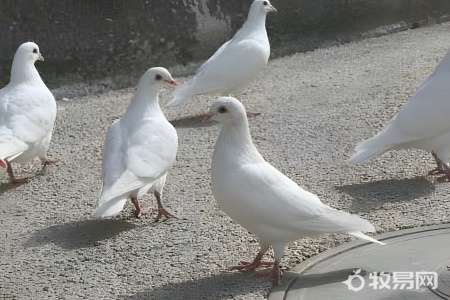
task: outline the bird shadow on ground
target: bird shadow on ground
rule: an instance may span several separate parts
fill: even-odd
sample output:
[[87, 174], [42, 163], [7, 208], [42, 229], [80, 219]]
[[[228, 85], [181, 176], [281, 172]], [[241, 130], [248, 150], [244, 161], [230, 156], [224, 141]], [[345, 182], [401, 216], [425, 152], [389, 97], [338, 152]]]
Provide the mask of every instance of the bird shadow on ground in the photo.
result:
[[93, 247], [98, 245], [97, 243], [102, 240], [106, 240], [114, 237], [121, 233], [121, 232], [131, 230], [137, 226], [124, 220], [109, 219], [107, 220], [87, 220], [67, 223], [56, 225], [36, 231], [30, 239], [25, 243], [25, 247], [33, 247], [45, 244], [53, 243], [65, 249], [75, 249]]
[[381, 206], [386, 203], [393, 203], [413, 200], [422, 197], [429, 196], [435, 189], [435, 185], [424, 177], [415, 177], [417, 178], [401, 179], [390, 179], [371, 182], [335, 187], [340, 192], [347, 194], [353, 198], [351, 210], [355, 212], [367, 212], [373, 209]]
[[210, 127], [218, 124], [219, 123], [213, 121], [209, 122], [203, 122], [202, 119], [203, 115], [197, 115], [195, 116], [191, 116], [179, 119], [168, 121], [176, 128], [191, 128], [206, 127]]
[[155, 300], [164, 299], [178, 300], [197, 299], [207, 300], [228, 299], [233, 299], [237, 296], [255, 292], [259, 292], [264, 289], [270, 287], [270, 283], [267, 279], [257, 278], [253, 272], [228, 272], [224, 271], [223, 273], [202, 278], [178, 283], [170, 283], [129, 296], [124, 296], [118, 299], [131, 300], [147, 300], [151, 299]]
[[0, 195], [1, 195], [9, 190], [19, 187], [20, 185], [9, 183], [11, 182], [4, 182], [6, 183], [1, 183], [0, 186]]
[[[359, 267], [355, 268], [351, 268], [333, 271], [322, 273], [315, 274], [301, 275], [295, 273], [289, 272], [285, 272], [283, 276], [282, 285], [279, 287], [273, 287], [270, 292], [273, 293], [279, 291], [286, 291], [286, 285], [290, 285], [288, 289], [289, 293], [294, 290], [314, 287], [331, 284], [344, 281], [348, 279], [350, 275], [354, 274], [354, 271], [360, 269]], [[368, 272], [362, 269], [359, 274], [364, 277]], [[296, 280], [293, 282], [291, 281]]]

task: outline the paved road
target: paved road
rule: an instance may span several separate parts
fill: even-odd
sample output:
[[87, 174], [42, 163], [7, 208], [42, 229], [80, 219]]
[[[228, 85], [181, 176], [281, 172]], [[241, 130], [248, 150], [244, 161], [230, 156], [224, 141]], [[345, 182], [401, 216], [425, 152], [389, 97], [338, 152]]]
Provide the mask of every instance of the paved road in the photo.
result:
[[[236, 225], [219, 209], [210, 192], [210, 160], [220, 126], [200, 123], [197, 115], [206, 112], [213, 98], [201, 97], [181, 109], [165, 109], [167, 116], [177, 128], [180, 141], [178, 159], [169, 175], [163, 201], [168, 209], [181, 219], [154, 224], [151, 219], [134, 220], [129, 204], [121, 216], [111, 220], [91, 221], [89, 215], [96, 205], [100, 182], [102, 144], [107, 125], [124, 112], [134, 88], [58, 102], [58, 115], [50, 155], [62, 159], [58, 166], [49, 166], [28, 184], [20, 186], [0, 185], [0, 299], [264, 299], [271, 284], [250, 274], [225, 271], [227, 267], [254, 256], [259, 247], [255, 237]], [[319, 195], [324, 202], [334, 207], [357, 213], [373, 222], [379, 231], [383, 232], [449, 221], [450, 202], [449, 198], [450, 184], [439, 184], [426, 173], [434, 166], [430, 154], [420, 151], [402, 151], [388, 153], [362, 166], [350, 166], [345, 163], [357, 142], [372, 135], [391, 118], [416, 87], [434, 68], [450, 47], [449, 24], [442, 24], [302, 54], [298, 54], [271, 61], [268, 67], [246, 91], [243, 100], [248, 109], [263, 113], [249, 122], [255, 144], [267, 160], [305, 188]], [[284, 260], [284, 267], [288, 269], [310, 257], [349, 239], [341, 235], [328, 235], [320, 239], [306, 239], [289, 244]], [[161, 102], [166, 104], [172, 92], [169, 88], [161, 93]], [[143, 203], [148, 206], [155, 206], [155, 200], [148, 195]], [[37, 163], [26, 172], [39, 170]]]

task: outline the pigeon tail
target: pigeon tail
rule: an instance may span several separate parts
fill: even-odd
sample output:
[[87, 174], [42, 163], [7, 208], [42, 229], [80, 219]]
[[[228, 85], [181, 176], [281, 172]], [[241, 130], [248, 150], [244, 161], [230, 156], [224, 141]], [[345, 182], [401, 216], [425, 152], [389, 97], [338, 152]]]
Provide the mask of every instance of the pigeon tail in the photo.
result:
[[327, 210], [322, 212], [322, 217], [315, 222], [312, 220], [309, 221], [310, 225], [317, 229], [319, 231], [332, 233], [353, 232], [374, 232], [375, 228], [370, 222], [356, 215], [343, 211], [334, 209], [324, 205]]
[[361, 232], [348, 232], [348, 234], [358, 238], [361, 239], [363, 239], [373, 243], [376, 243], [382, 245], [386, 245], [386, 244], [375, 239], [369, 236], [364, 234]]
[[95, 219], [98, 218], [112, 217], [112, 216], [116, 215], [121, 212], [125, 204], [127, 199], [122, 196], [115, 198], [108, 201], [102, 204], [96, 209], [94, 211], [91, 215], [91, 218]]
[[347, 160], [348, 163], [353, 164], [359, 164], [371, 159], [372, 158], [382, 154], [383, 153], [391, 149], [393, 147], [384, 145], [380, 146], [376, 146], [372, 147], [370, 145], [366, 145], [368, 141], [365, 141], [356, 147], [356, 153], [353, 154], [351, 158]]
[[387, 126], [374, 136], [364, 141], [357, 145], [355, 152], [352, 156], [348, 161], [351, 164], [358, 164], [366, 161], [376, 156], [383, 154], [383, 153], [393, 149], [399, 149], [403, 148], [413, 141], [418, 139], [417, 137], [407, 133], [400, 129], [396, 121], [396, 118], [395, 118], [389, 122]]
[[357, 145], [355, 152], [352, 156], [348, 161], [348, 163], [353, 164], [358, 164], [366, 161], [374, 157], [382, 154], [394, 148], [398, 147], [402, 144], [406, 143], [412, 139], [408, 136], [403, 134], [397, 130], [395, 124], [391, 123], [376, 135], [366, 140]]
[[13, 138], [7, 142], [3, 143], [0, 142], [0, 158], [3, 159], [7, 159], [8, 161], [12, 161], [28, 149], [28, 145], [26, 143], [19, 140], [15, 138]]
[[181, 106], [189, 101], [191, 97], [195, 95], [192, 91], [193, 80], [192, 80], [185, 83], [177, 89], [176, 88], [175, 94], [173, 98], [166, 106], [171, 107]]

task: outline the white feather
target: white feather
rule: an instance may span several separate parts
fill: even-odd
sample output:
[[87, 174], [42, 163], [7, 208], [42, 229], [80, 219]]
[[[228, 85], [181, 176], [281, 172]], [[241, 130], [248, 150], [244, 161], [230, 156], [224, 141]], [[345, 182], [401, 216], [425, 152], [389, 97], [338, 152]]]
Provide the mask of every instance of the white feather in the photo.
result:
[[450, 103], [449, 99], [450, 91], [450, 50], [433, 73], [419, 86], [414, 94], [405, 104], [394, 118], [389, 122], [385, 128], [373, 137], [364, 141], [357, 146], [353, 155], [348, 161], [354, 164], [361, 163], [367, 160], [390, 150], [394, 150], [412, 148], [435, 152], [441, 161], [448, 164], [450, 157], [450, 119], [447, 114], [450, 110]]
[[[262, 244], [268, 244], [274, 246], [275, 252], [287, 243], [305, 237], [315, 237], [325, 233], [348, 233], [363, 239], [371, 239], [358, 231], [372, 232], [376, 229], [367, 221], [358, 216], [334, 209], [322, 203], [317, 196], [303, 189], [264, 160], [253, 144], [250, 136], [245, 109], [237, 99], [229, 97], [221, 97], [212, 106], [213, 119], [223, 124], [219, 137], [214, 150], [211, 170], [213, 195], [222, 209], [235, 221], [260, 238]], [[275, 257], [281, 257], [282, 253], [275, 253]]]
[[150, 189], [162, 190], [168, 170], [174, 162], [176, 156], [178, 141], [176, 130], [167, 120], [161, 111], [158, 100], [158, 92], [162, 87], [162, 80], [155, 81], [155, 74], [163, 74], [168, 81], [173, 80], [168, 71], [162, 68], [151, 68], [141, 78], [136, 94], [125, 114], [108, 128], [103, 151], [102, 176], [102, 188], [98, 207], [92, 214], [92, 218], [110, 217], [120, 212], [123, 208], [127, 198], [131, 196], [140, 197]]
[[242, 92], [251, 80], [254, 79], [259, 72], [266, 67], [270, 54], [270, 46], [265, 26], [266, 13], [273, 10], [266, 10], [262, 0], [255, 0], [251, 6], [247, 20], [242, 27], [233, 38], [221, 46], [197, 71], [194, 77], [176, 90], [174, 98], [168, 104], [168, 106], [178, 106], [187, 102], [192, 96], [196, 95], [212, 93], [233, 94]]
[[0, 158], [13, 162], [25, 163], [36, 157], [45, 158], [50, 142], [56, 115], [56, 105], [55, 100], [50, 90], [46, 87], [34, 65], [34, 62], [41, 57], [38, 46], [35, 43], [29, 42], [21, 45], [15, 54], [11, 71], [11, 79], [8, 85], [0, 90]]

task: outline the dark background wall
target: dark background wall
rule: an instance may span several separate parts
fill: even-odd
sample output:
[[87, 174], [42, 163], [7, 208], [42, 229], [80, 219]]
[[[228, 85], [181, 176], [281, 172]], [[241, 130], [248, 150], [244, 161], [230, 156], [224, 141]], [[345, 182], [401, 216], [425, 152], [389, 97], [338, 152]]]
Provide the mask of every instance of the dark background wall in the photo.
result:
[[[45, 58], [45, 63], [38, 62], [38, 69], [50, 87], [77, 82], [94, 83], [100, 80], [107, 81], [113, 87], [135, 85], [138, 77], [149, 67], [183, 65], [204, 60], [208, 57], [225, 41], [230, 38], [245, 20], [251, 0], [76, 0], [0, 0], [0, 87], [8, 81], [12, 58], [18, 46], [25, 41], [34, 41], [38, 43]], [[420, 26], [427, 23], [447, 20], [450, 13], [450, 0], [272, 0], [273, 4], [280, 12], [268, 14], [267, 25], [273, 55], [277, 56], [345, 42], [366, 37]], [[178, 68], [173, 72], [180, 75], [182, 68]]]

